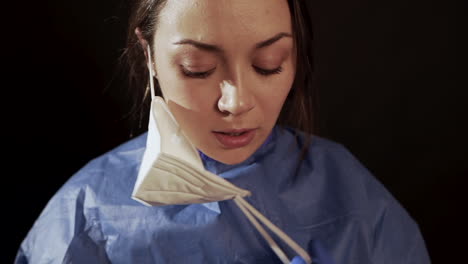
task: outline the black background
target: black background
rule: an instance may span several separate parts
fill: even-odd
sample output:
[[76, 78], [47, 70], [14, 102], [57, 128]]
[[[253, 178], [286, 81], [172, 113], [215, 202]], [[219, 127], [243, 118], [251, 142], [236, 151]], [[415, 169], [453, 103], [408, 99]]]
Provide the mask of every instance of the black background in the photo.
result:
[[[434, 263], [455, 263], [461, 244], [457, 240], [463, 227], [458, 220], [465, 208], [461, 185], [468, 173], [466, 98], [455, 74], [457, 55], [455, 28], [456, 7], [447, 2], [404, 0], [385, 1], [321, 0], [312, 3], [315, 44], [315, 83], [320, 91], [320, 135], [344, 144], [375, 174], [403, 205], [419, 224]], [[130, 132], [128, 120], [124, 118], [130, 104], [123, 83], [124, 77], [114, 72], [124, 44], [128, 11], [124, 1], [49, 1], [23, 1], [14, 6], [4, 6], [2, 21], [2, 132], [2, 165], [3, 193], [2, 226], [7, 232], [3, 234], [2, 263], [11, 263], [21, 241], [49, 199], [68, 178], [88, 161], [129, 139]]]

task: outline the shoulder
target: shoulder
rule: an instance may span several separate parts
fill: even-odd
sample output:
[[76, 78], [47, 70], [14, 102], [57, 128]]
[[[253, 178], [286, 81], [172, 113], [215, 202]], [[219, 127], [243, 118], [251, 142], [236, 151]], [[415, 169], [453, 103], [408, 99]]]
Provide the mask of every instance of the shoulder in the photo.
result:
[[80, 236], [94, 224], [99, 224], [99, 208], [110, 208], [115, 205], [136, 204], [131, 198], [131, 192], [142, 158], [146, 143], [146, 133], [122, 144], [110, 151], [90, 161], [67, 181], [48, 202], [21, 245], [17, 259], [27, 259], [36, 263], [59, 263], [64, 257], [70, 244], [75, 238]]
[[83, 197], [99, 199], [99, 202], [106, 202], [102, 199], [116, 200], [116, 198], [122, 196], [122, 193], [130, 192], [136, 178], [143, 155], [145, 150], [147, 133], [143, 134], [124, 143], [94, 159], [89, 162], [73, 175], [61, 188], [52, 199], [75, 199], [81, 197], [77, 194], [84, 192]]
[[140, 163], [146, 146], [146, 142], [147, 132], [124, 143], [96, 158], [92, 160], [81, 169], [77, 174], [80, 174], [94, 171], [95, 170], [99, 170], [108, 169], [114, 167], [126, 167], [134, 165], [136, 163]]
[[296, 129], [287, 127], [285, 128], [279, 128], [277, 133], [279, 137], [277, 141], [280, 148], [288, 157], [301, 158], [300, 154], [303, 149], [307, 149], [302, 157], [300, 165], [304, 169], [316, 173], [326, 173], [328, 177], [346, 177], [343, 179], [348, 179], [351, 177], [369, 180], [374, 178], [370, 172], [356, 157], [349, 149], [342, 144], [326, 138], [316, 135], [309, 135]]
[[[143, 134], [124, 143], [94, 159], [89, 162], [69, 179], [69, 181], [61, 188], [67, 190], [70, 188], [83, 187], [93, 188], [105, 182], [107, 184], [120, 181], [127, 182], [134, 180], [135, 173], [138, 169], [142, 159], [146, 144], [146, 133]], [[109, 181], [111, 177], [113, 179]]]
[[[301, 164], [299, 174], [308, 176], [309, 191], [310, 200], [317, 201], [323, 201], [320, 217], [322, 223], [333, 223], [337, 221], [346, 227], [345, 223], [354, 223], [363, 231], [364, 240], [371, 243], [373, 253], [372, 257], [377, 264], [394, 258], [399, 263], [411, 263], [418, 260], [414, 263], [429, 263], [427, 252], [418, 225], [400, 203], [387, 189], [358, 159], [351, 151], [342, 144], [333, 141], [316, 135], [312, 135], [311, 141], [307, 152]], [[293, 129], [287, 129], [287, 137], [296, 137], [297, 150], [301, 149], [306, 141], [306, 134]], [[320, 207], [320, 204], [314, 204], [315, 208]]]
[[[352, 152], [352, 151], [342, 144], [326, 138], [312, 134], [310, 143], [302, 164], [302, 169], [310, 171], [312, 176], [321, 184], [332, 197], [327, 197], [349, 211], [358, 212], [362, 214], [368, 215], [369, 213], [376, 214], [382, 213], [380, 208], [385, 208], [389, 206], [393, 203], [398, 203], [391, 193], [387, 189], [373, 174]], [[298, 141], [301, 148], [306, 141], [306, 135], [302, 132], [296, 132], [297, 136], [302, 139]]]
[[[302, 132], [295, 129], [285, 128], [277, 132], [277, 146], [275, 150], [279, 156], [278, 160], [285, 161], [289, 164], [298, 164], [288, 169], [296, 172], [293, 181], [300, 183], [301, 188], [308, 188], [312, 199], [329, 201], [336, 209], [335, 213], [345, 214], [349, 213], [356, 214], [365, 214], [370, 211], [374, 213], [381, 208], [386, 206], [389, 202], [395, 200], [389, 192], [371, 172], [353, 155], [351, 151], [342, 144], [336, 142], [316, 135], [309, 136]], [[301, 152], [304, 148], [307, 144], [307, 149], [301, 160]]]
[[330, 183], [329, 187], [338, 188], [342, 185], [343, 191], [349, 190], [367, 197], [368, 199], [372, 198], [376, 195], [380, 196], [384, 199], [390, 199], [391, 195], [358, 158], [346, 147], [342, 144], [326, 138], [316, 135], [308, 135], [301, 131], [290, 128], [284, 128], [281, 133], [280, 140], [288, 142], [287, 145], [294, 145], [295, 153], [299, 153], [307, 144], [307, 150], [300, 163], [300, 169], [307, 172], [317, 179], [321, 179]]

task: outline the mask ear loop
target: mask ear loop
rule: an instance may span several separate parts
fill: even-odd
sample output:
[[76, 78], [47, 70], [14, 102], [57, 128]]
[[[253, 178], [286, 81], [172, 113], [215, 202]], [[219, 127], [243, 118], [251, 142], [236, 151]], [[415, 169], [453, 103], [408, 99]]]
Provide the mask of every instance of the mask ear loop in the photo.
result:
[[277, 256], [279, 257], [283, 264], [289, 264], [290, 262], [288, 258], [278, 245], [273, 239], [260, 224], [250, 212], [244, 206], [238, 199], [234, 198], [234, 201], [244, 214], [266, 241]]
[[155, 75], [154, 70], [152, 66], [153, 64], [152, 60], [151, 53], [150, 45], [147, 45], [148, 63], [149, 76], [151, 95], [151, 99], [154, 100], [156, 96], [155, 97], [154, 81], [153, 79]]
[[286, 255], [262, 227], [258, 222], [257, 219], [261, 221], [267, 227], [294, 250], [306, 263], [312, 263], [310, 255], [304, 250], [294, 241], [286, 234], [272, 223], [244, 199], [240, 196], [235, 196], [234, 201], [241, 210], [249, 220], [264, 238], [271, 248], [276, 254], [284, 264], [290, 264], [289, 260]]

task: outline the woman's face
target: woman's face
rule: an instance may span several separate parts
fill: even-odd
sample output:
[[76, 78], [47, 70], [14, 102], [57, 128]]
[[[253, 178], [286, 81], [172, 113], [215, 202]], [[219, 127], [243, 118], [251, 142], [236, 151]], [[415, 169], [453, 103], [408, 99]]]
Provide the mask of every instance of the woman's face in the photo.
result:
[[155, 70], [164, 97], [170, 109], [187, 137], [197, 148], [210, 157], [227, 164], [234, 164], [242, 162], [254, 153], [266, 139], [274, 126], [284, 102], [291, 88], [295, 74], [295, 53], [290, 13], [287, 0], [169, 0], [161, 11], [153, 43]]

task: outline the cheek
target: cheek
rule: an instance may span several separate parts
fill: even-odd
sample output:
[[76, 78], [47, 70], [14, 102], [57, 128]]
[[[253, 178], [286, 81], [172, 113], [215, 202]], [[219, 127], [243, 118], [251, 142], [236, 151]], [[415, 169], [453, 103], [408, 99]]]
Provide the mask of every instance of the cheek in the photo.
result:
[[194, 92], [194, 87], [189, 85], [185, 82], [181, 81], [176, 81], [171, 83], [172, 86], [169, 88], [167, 97], [165, 99], [171, 112], [174, 116], [183, 132], [194, 145], [198, 147], [206, 144], [203, 131], [212, 129], [215, 118], [215, 112], [211, 106], [212, 104], [206, 99], [206, 95], [202, 92]]
[[285, 100], [291, 89], [294, 79], [294, 70], [288, 70], [281, 73], [281, 77], [277, 78], [268, 83], [265, 87], [262, 92], [261, 103], [264, 113], [270, 113], [266, 115], [266, 119], [272, 120], [276, 120], [281, 110]]
[[163, 93], [164, 99], [168, 102], [170, 101], [185, 109], [195, 112], [204, 112], [206, 113], [214, 110], [213, 107], [219, 92], [215, 83], [210, 81], [185, 78], [181, 73], [179, 67], [169, 65], [158, 71], [158, 81]]
[[207, 129], [213, 129], [213, 123], [216, 119], [215, 105], [217, 101], [219, 90], [218, 84], [205, 80], [197, 80], [184, 78], [176, 67], [168, 67], [161, 69], [159, 83], [166, 101], [171, 112], [174, 116], [184, 133], [195, 146], [203, 146], [207, 144], [205, 138], [201, 136], [207, 133], [199, 133]]

